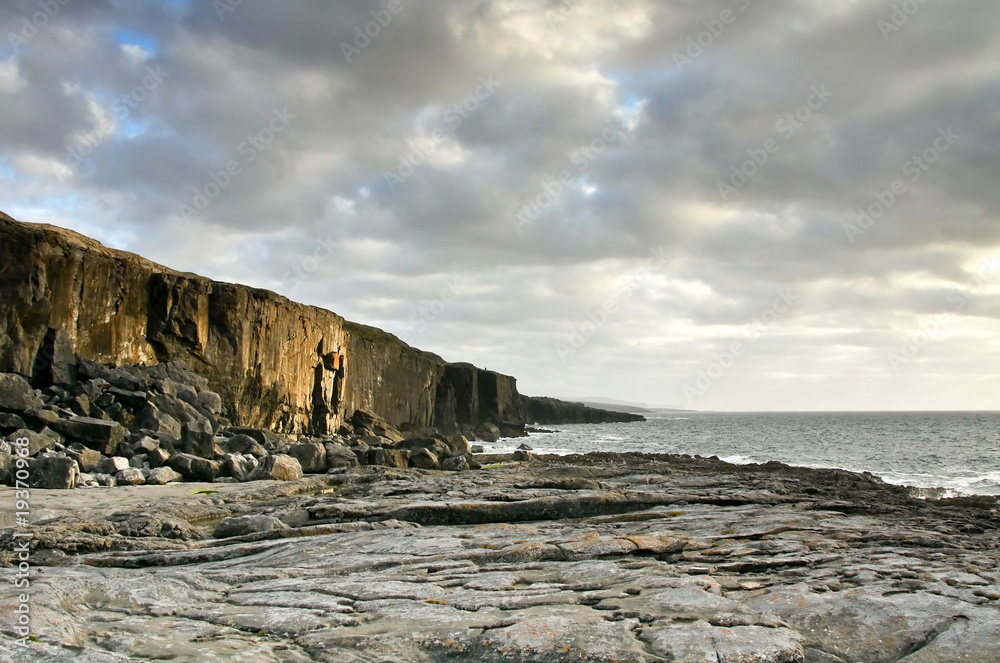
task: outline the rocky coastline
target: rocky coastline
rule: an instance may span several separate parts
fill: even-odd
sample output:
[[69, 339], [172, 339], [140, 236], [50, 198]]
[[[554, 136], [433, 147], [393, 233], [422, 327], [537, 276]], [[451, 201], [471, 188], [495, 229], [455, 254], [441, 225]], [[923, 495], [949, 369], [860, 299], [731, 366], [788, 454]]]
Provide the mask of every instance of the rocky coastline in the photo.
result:
[[[0, 660], [347, 661], [385, 662], [504, 661], [696, 661], [810, 663], [994, 661], [1000, 647], [1000, 510], [994, 497], [923, 501], [870, 475], [769, 464], [740, 466], [698, 457], [610, 453], [575, 456], [475, 456], [484, 466], [478, 472], [354, 465], [291, 481], [122, 486], [112, 490], [33, 490], [32, 561], [41, 567], [32, 581], [32, 631], [39, 640], [15, 648], [8, 609], [17, 590], [3, 588]], [[4, 561], [12, 564], [12, 527], [0, 531]]]
[[997, 663], [1000, 646], [1000, 507], [995, 497], [924, 499], [870, 475], [768, 464], [737, 466], [712, 458], [641, 454], [535, 455], [528, 447], [509, 454], [482, 453], [484, 443], [526, 435], [526, 424], [641, 421], [642, 417], [518, 394], [515, 378], [413, 349], [389, 334], [259, 290], [179, 273], [66, 231], [20, 223], [0, 214], [0, 499], [0, 562], [16, 580], [0, 587], [0, 661], [106, 663], [140, 660], [406, 663], [572, 661], [759, 663]]

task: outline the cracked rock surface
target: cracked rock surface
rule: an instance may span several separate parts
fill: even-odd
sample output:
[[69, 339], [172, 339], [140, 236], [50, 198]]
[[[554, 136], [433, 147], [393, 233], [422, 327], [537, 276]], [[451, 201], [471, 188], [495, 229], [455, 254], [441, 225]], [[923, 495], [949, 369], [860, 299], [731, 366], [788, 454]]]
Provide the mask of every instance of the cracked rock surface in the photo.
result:
[[[546, 457], [464, 473], [357, 466], [294, 482], [210, 485], [219, 492], [195, 494], [196, 486], [138, 486], [103, 492], [82, 505], [35, 490], [44, 518], [34, 524], [33, 576], [31, 607], [33, 642], [17, 647], [10, 627], [15, 589], [0, 588], [0, 661], [355, 661], [391, 663], [577, 661], [740, 663], [939, 663], [1000, 661], [1000, 511], [994, 498], [923, 501], [867, 475], [767, 465], [734, 466], [712, 459], [671, 456], [595, 454], [586, 456]], [[220, 520], [248, 515], [273, 517], [285, 525], [222, 539], [211, 538]], [[9, 551], [11, 530], [2, 531], [0, 550]]]

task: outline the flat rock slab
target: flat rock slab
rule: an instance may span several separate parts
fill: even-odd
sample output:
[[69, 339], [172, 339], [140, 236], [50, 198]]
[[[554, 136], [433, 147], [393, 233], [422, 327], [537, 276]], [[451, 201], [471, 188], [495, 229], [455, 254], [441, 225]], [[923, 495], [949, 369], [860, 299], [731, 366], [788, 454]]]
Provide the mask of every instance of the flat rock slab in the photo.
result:
[[[736, 663], [995, 662], [1000, 646], [1000, 516], [995, 507], [914, 501], [904, 491], [851, 473], [778, 467], [741, 468], [713, 462], [627, 458], [614, 462], [585, 458], [540, 461], [461, 474], [406, 468], [358, 467], [298, 481], [134, 487], [73, 492], [76, 503], [57, 502], [50, 491], [33, 490], [33, 508], [49, 514], [32, 528], [39, 543], [32, 555], [51, 563], [32, 582], [32, 631], [41, 641], [15, 650], [7, 617], [0, 626], [0, 661], [153, 659], [168, 654], [179, 661], [354, 661], [396, 663], [583, 661]], [[275, 528], [241, 527], [236, 538], [213, 540], [211, 532], [219, 521], [275, 524]], [[76, 555], [66, 542], [79, 546], [112, 524], [117, 528], [87, 554]], [[564, 489], [574, 474], [600, 484]], [[2, 587], [0, 606], [13, 606], [14, 589]]]

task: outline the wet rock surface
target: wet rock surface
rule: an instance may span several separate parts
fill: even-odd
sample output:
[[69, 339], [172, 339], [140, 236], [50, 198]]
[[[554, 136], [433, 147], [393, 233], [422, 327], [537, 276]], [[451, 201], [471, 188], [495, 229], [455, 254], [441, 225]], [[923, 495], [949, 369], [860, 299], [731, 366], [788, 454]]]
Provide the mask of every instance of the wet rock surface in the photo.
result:
[[[598, 454], [493, 465], [472, 473], [383, 466], [341, 467], [299, 481], [120, 487], [113, 491], [33, 491], [33, 564], [42, 565], [32, 582], [32, 627], [40, 642], [14, 648], [5, 614], [0, 660], [346, 661], [427, 663], [450, 661], [659, 661], [811, 663], [996, 661], [1000, 645], [1000, 512], [995, 498], [922, 501], [871, 476], [779, 465], [733, 466], [720, 461], [687, 457]], [[9, 555], [12, 529], [0, 530], [0, 550]], [[13, 587], [0, 588], [0, 606], [13, 606]]]

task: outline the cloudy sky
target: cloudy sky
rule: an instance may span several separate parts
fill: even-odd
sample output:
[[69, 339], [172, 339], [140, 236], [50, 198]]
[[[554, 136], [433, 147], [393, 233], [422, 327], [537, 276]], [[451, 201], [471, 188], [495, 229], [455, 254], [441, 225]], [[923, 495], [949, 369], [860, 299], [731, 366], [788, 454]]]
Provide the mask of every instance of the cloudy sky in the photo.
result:
[[417, 347], [517, 376], [522, 393], [568, 397], [603, 396], [654, 405], [724, 410], [1000, 409], [1000, 4], [992, 0], [715, 0], [357, 0], [332, 2], [241, 0], [6, 0], [0, 14], [0, 209], [21, 220], [65, 226], [176, 268], [265, 288], [395, 333]]

